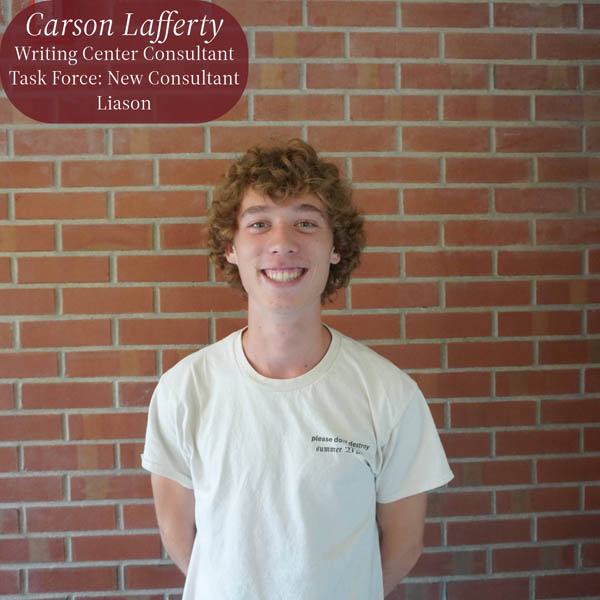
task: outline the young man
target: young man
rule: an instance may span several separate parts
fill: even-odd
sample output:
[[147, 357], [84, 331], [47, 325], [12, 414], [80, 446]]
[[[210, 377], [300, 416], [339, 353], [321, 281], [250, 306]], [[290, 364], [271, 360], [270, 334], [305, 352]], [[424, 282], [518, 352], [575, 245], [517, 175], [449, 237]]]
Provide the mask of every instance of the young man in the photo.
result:
[[232, 284], [243, 288], [248, 299], [248, 326], [184, 359], [161, 377], [151, 403], [142, 465], [151, 472], [158, 523], [166, 551], [187, 576], [183, 600], [382, 600], [412, 568], [421, 553], [427, 491], [448, 482], [452, 476], [427, 406], [415, 383], [403, 372], [371, 350], [322, 324], [321, 303], [346, 283], [358, 261], [364, 238], [362, 222], [334, 165], [321, 160], [312, 148], [298, 139], [280, 148], [253, 148], [233, 164], [216, 192], [208, 220], [211, 257]]

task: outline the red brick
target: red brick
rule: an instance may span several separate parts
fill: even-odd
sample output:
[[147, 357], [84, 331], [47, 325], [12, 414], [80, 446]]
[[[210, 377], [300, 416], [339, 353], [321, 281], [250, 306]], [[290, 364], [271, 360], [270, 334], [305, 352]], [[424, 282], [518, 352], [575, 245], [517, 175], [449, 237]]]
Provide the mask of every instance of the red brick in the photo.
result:
[[400, 337], [400, 322], [397, 315], [379, 314], [360, 314], [358, 315], [324, 315], [323, 320], [329, 326], [355, 339], [365, 340], [368, 339], [381, 339], [396, 338]]
[[89, 192], [65, 193], [50, 192], [46, 193], [15, 193], [15, 215], [17, 219], [45, 219], [58, 220], [81, 219], [101, 219], [107, 217], [107, 201], [105, 193]]
[[582, 544], [582, 566], [587, 567], [595, 567], [600, 566], [600, 543], [596, 544], [588, 544]]
[[416, 245], [421, 246], [430, 245], [437, 245], [439, 241], [439, 228], [437, 223], [426, 221], [368, 221], [365, 226], [367, 237], [367, 245], [371, 247], [384, 246], [403, 246]]
[[396, 135], [395, 128], [390, 126], [308, 126], [308, 142], [323, 152], [355, 152], [378, 151], [394, 151], [396, 147]]
[[342, 58], [344, 54], [344, 33], [326, 32], [258, 31], [255, 34], [255, 54], [257, 58], [308, 58], [312, 57], [325, 58]]
[[118, 279], [122, 282], [183, 281], [206, 281], [208, 273], [208, 261], [206, 256], [196, 255], [148, 256], [144, 255], [136, 256], [119, 256], [117, 261]]
[[11, 410], [15, 407], [14, 388], [13, 384], [0, 384], [0, 410]]
[[[19, 504], [31, 502], [39, 502], [58, 501], [63, 498], [63, 490], [62, 479], [60, 476], [36, 477], [24, 476], [20, 477], [0, 478], [0, 502], [7, 503], [11, 503], [18, 502]], [[33, 532], [33, 530], [28, 523], [28, 530]]]
[[254, 121], [307, 121], [321, 121], [342, 120], [344, 115], [344, 104], [342, 95], [327, 95], [295, 94], [291, 96], [287, 95], [254, 95]]
[[566, 245], [585, 244], [592, 244], [598, 241], [600, 233], [600, 218], [588, 218], [560, 219], [541, 219], [536, 222], [536, 242], [541, 245], [558, 244]]
[[350, 95], [350, 116], [352, 120], [383, 121], [415, 121], [436, 120], [438, 114], [436, 97], [413, 95], [403, 96], [396, 94], [388, 95]]
[[[537, 461], [538, 482], [543, 483], [575, 482], [590, 481], [597, 481], [600, 470], [600, 458], [596, 456], [588, 456], [590, 457], [551, 459], [541, 459]], [[577, 520], [572, 520], [573, 527], [569, 528], [565, 526], [573, 535], [573, 537], [591, 537], [584, 533], [586, 529], [584, 525]], [[598, 530], [595, 535], [600, 537], [600, 521], [589, 519], [589, 525], [595, 522], [596, 526]], [[581, 526], [580, 531], [580, 535], [576, 535], [575, 528], [579, 523]], [[549, 539], [542, 536], [539, 539]], [[562, 520], [568, 517], [561, 517]]]
[[361, 255], [360, 266], [354, 271], [352, 276], [354, 280], [364, 278], [392, 277], [395, 278], [399, 276], [400, 272], [400, 254], [387, 252], [366, 252]]
[[500, 251], [498, 255], [498, 275], [578, 275], [582, 273], [583, 265], [583, 257], [581, 252], [571, 251]]
[[115, 506], [101, 505], [103, 506], [46, 506], [27, 509], [27, 527], [29, 531], [37, 532], [76, 531], [88, 531], [100, 529], [114, 529], [116, 525]]
[[400, 368], [405, 369], [420, 369], [439, 368], [442, 366], [440, 348], [438, 344], [383, 344], [370, 346], [371, 348], [389, 360]]
[[579, 490], [575, 487], [543, 487], [539, 485], [535, 487], [506, 490], [498, 490], [496, 495], [497, 501], [497, 510], [499, 514], [511, 514], [526, 513], [549, 512], [577, 510], [579, 506]]
[[136, 535], [83, 536], [74, 538], [72, 542], [73, 546], [73, 557], [75, 561], [113, 561], [126, 560], [157, 559], [161, 557], [160, 539], [158, 535], [145, 535], [140, 534]]
[[49, 187], [54, 184], [53, 166], [51, 162], [15, 161], [6, 162], [0, 163], [0, 179], [3, 188], [34, 188]]
[[125, 570], [126, 578], [128, 589], [169, 588], [183, 588], [184, 576], [174, 565], [143, 565], [141, 566], [127, 566]]
[[496, 460], [492, 461], [480, 461], [453, 463], [452, 467], [455, 477], [450, 486], [456, 488], [471, 486], [528, 485], [532, 483], [532, 477], [530, 461], [524, 460]]
[[464, 313], [448, 312], [446, 313], [421, 313], [407, 314], [405, 318], [406, 324], [406, 338], [457, 338], [491, 336], [491, 313]]
[[484, 64], [440, 63], [436, 64], [418, 63], [407, 63], [401, 65], [401, 80], [403, 89], [488, 89], [488, 66]]
[[128, 438], [144, 438], [147, 416], [142, 412], [120, 412], [111, 413], [77, 414], [69, 415], [69, 439], [74, 440], [98, 440]]
[[537, 304], [581, 304], [596, 303], [600, 302], [600, 281], [591, 279], [573, 279], [569, 280], [539, 281], [537, 284]]
[[534, 401], [496, 402], [487, 401], [487, 402], [454, 403], [451, 407], [451, 422], [453, 427], [502, 427], [534, 425], [536, 418], [536, 406]]
[[499, 549], [493, 550], [493, 572], [500, 572], [552, 570], [568, 569], [574, 567], [574, 548], [571, 546], [543, 546], [541, 547], [513, 548]]
[[446, 177], [448, 182], [465, 183], [471, 182], [480, 183], [500, 183], [527, 182], [531, 179], [529, 160], [522, 158], [446, 158]]
[[358, 283], [352, 284], [351, 289], [352, 304], [353, 308], [389, 308], [412, 307], [427, 307], [438, 306], [439, 302], [437, 285], [433, 283], [406, 283], [368, 283], [362, 284]]
[[16, 509], [0, 509], [0, 531], [3, 535], [10, 534], [15, 534], [20, 532], [19, 517], [19, 511]]
[[456, 600], [469, 597], [478, 598], [486, 598], [486, 600], [504, 600], [509, 597], [512, 600], [527, 600], [530, 598], [529, 587], [529, 581], [527, 578], [505, 579], [488, 578], [484, 580], [451, 581], [447, 585], [447, 596], [448, 600]]
[[288, 0], [284, 3], [274, 0], [252, 0], [252, 3], [245, 0], [220, 0], [219, 5], [225, 9], [233, 15], [235, 19], [245, 27], [256, 26], [290, 26], [302, 24], [302, 4], [301, 0]]
[[119, 454], [121, 467], [125, 469], [139, 469], [141, 465], [141, 460], [140, 455], [142, 454], [144, 447], [144, 442], [140, 441], [141, 442], [123, 443], [119, 444]]
[[37, 446], [24, 447], [24, 459], [25, 469], [33, 471], [44, 470], [84, 470], [109, 469], [114, 467], [114, 449], [112, 445], [96, 445], [87, 444], [83, 445]]
[[358, 157], [352, 159], [353, 167], [353, 179], [357, 182], [416, 183], [438, 183], [440, 176], [440, 159], [432, 158], [392, 157]]
[[489, 25], [488, 7], [485, 3], [433, 2], [403, 3], [401, 7], [402, 13], [402, 27], [444, 28], [451, 27], [468, 28], [485, 27]]
[[278, 62], [272, 63], [258, 63], [250, 62], [247, 89], [261, 91], [272, 89], [291, 89], [296, 90], [300, 84], [300, 73], [298, 64], [294, 64]]
[[434, 58], [438, 56], [438, 34], [426, 32], [422, 33], [403, 32], [385, 33], [381, 32], [375, 33], [356, 33], [350, 32], [350, 57], [386, 58]]
[[155, 374], [155, 353], [150, 350], [115, 350], [109, 351], [68, 352], [66, 356], [66, 372], [69, 377], [135, 376], [149, 376]]
[[489, 191], [484, 188], [410, 188], [403, 191], [404, 214], [476, 214], [487, 213], [489, 209]]
[[77, 476], [71, 477], [71, 498], [76, 501], [81, 500], [129, 499], [132, 498], [151, 498], [152, 494], [149, 475], [145, 474], [141, 475], [121, 474], [119, 475]]
[[12, 253], [17, 252], [46, 251], [52, 251], [55, 249], [54, 236], [54, 227], [45, 225], [0, 225], [0, 252]]
[[577, 152], [582, 150], [581, 133], [580, 129], [574, 127], [570, 128], [564, 127], [528, 127], [496, 128], [496, 146], [497, 152], [529, 152], [533, 153], [542, 152]]
[[490, 392], [490, 377], [489, 373], [481, 372], [453, 372], [451, 373], [417, 373], [411, 374], [414, 378], [427, 398], [476, 397], [489, 396]]
[[519, 311], [517, 312], [499, 312], [498, 317], [498, 328], [500, 336], [535, 336], [558, 335], [577, 335], [581, 333], [581, 313], [577, 311]]
[[0, 378], [20, 378], [43, 377], [50, 377], [58, 375], [58, 359], [55, 352], [10, 352], [10, 353], [0, 353]]
[[403, 127], [402, 132], [402, 138], [403, 150], [409, 152], [489, 152], [489, 129], [472, 127]]
[[540, 342], [539, 350], [541, 364], [560, 364], [583, 363], [595, 363], [599, 361], [600, 357], [600, 339], [592, 339], [588, 340], [578, 340], [544, 341]]
[[18, 471], [18, 464], [17, 447], [0, 447], [0, 471], [4, 473], [14, 472]]
[[209, 320], [196, 318], [188, 319], [121, 319], [119, 329], [120, 343], [124, 345], [154, 345], [177, 344], [206, 344], [209, 340]]
[[570, 121], [587, 120], [598, 120], [600, 117], [600, 100], [597, 96], [581, 95], [540, 95], [535, 98], [535, 113], [537, 121], [548, 120]]
[[152, 229], [150, 225], [122, 225], [104, 224], [102, 225], [64, 225], [62, 229], [63, 235], [63, 249], [67, 251], [92, 250], [152, 250]]
[[50, 592], [102, 591], [117, 589], [117, 573], [115, 567], [101, 567], [96, 566], [88, 568], [71, 568], [33, 569], [28, 572], [29, 589], [31, 593]]
[[0, 219], [5, 220], [3, 219], [8, 219], [8, 195], [6, 194], [0, 194]]
[[130, 192], [115, 192], [115, 217], [120, 218], [149, 218], [154, 219], [164, 217], [200, 217], [206, 215], [206, 192], [198, 190], [188, 191], [184, 190], [176, 191], [162, 190], [158, 191]]
[[590, 597], [591, 598], [595, 596], [600, 588], [600, 573], [587, 573], [575, 572], [562, 575], [548, 575], [536, 578], [536, 597], [541, 599], [550, 598], [567, 597], [567, 595], [578, 598]]
[[579, 430], [555, 430], [541, 431], [529, 430], [505, 432], [496, 432], [496, 449], [498, 455], [506, 455], [517, 454], [521, 455], [534, 454], [563, 453], [578, 452], [579, 448]]
[[446, 120], [491, 121], [529, 121], [529, 98], [525, 96], [515, 96], [493, 95], [477, 95], [461, 96], [457, 95], [445, 96], [443, 102], [443, 115]]
[[485, 551], [454, 550], [453, 551], [437, 552], [430, 552], [423, 554], [411, 572], [411, 577], [438, 577], [452, 575], [469, 575], [484, 574], [486, 571], [486, 558]]
[[15, 130], [14, 135], [14, 151], [16, 155], [54, 155], [85, 154], [103, 154], [105, 132], [100, 129], [52, 129], [48, 130], [38, 129], [28, 129], [26, 130]]
[[531, 541], [531, 524], [529, 519], [497, 519], [491, 520], [452, 522], [447, 523], [449, 545], [487, 545], [491, 544], [524, 542]]
[[449, 308], [456, 307], [497, 306], [521, 306], [531, 304], [529, 282], [517, 281], [499, 281], [475, 282], [446, 282], [446, 303]]
[[79, 256], [73, 257], [51, 256], [49, 257], [38, 257], [18, 258], [19, 269], [18, 273], [19, 283], [71, 283], [94, 282], [109, 282], [109, 262], [108, 257], [100, 256]]
[[162, 249], [187, 249], [206, 248], [207, 244], [207, 230], [205, 224], [199, 223], [177, 223], [175, 224], [163, 224], [160, 228], [160, 245]]
[[307, 65], [307, 88], [312, 89], [393, 89], [395, 85], [395, 69], [393, 64], [359, 63], [316, 63]]
[[600, 523], [595, 515], [589, 514], [548, 516], [538, 518], [538, 537], [540, 541], [582, 538], [597, 538], [600, 534]]
[[491, 452], [491, 433], [442, 433], [440, 436], [446, 453], [449, 459], [460, 458], [477, 458], [490, 456]]
[[212, 152], [242, 152], [253, 145], [267, 143], [275, 143], [292, 138], [297, 138], [301, 136], [301, 131], [300, 126], [262, 126], [240, 127], [239, 125], [234, 127], [222, 126], [215, 126], [211, 127], [211, 137], [210, 144]]
[[596, 181], [600, 176], [600, 158], [587, 157], [577, 158], [561, 157], [563, 158], [547, 158], [538, 158], [539, 180], [542, 181], [555, 182]]
[[584, 452], [600, 452], [600, 428], [586, 428], [584, 431]]
[[21, 590], [20, 576], [20, 572], [15, 570], [3, 570], [2, 573], [3, 577], [0, 581], [0, 593], [5, 594], [18, 594]]
[[73, 382], [63, 382], [59, 383], [49, 383], [23, 384], [22, 391], [22, 401], [24, 409], [51, 409], [104, 407], [112, 405], [112, 392], [110, 383], [104, 382], [85, 383]]
[[450, 277], [491, 275], [492, 269], [491, 253], [482, 251], [454, 251], [420, 252], [407, 252], [405, 256], [406, 266], [406, 273], [408, 277]]
[[350, 5], [343, 0], [308, 0], [308, 25], [313, 26], [340, 27], [375, 27], [379, 26], [388, 27], [395, 24], [396, 7], [394, 2], [376, 1], [368, 1], [354, 2]]
[[600, 65], [584, 65], [584, 89], [589, 90], [600, 89]]
[[154, 302], [152, 288], [136, 287], [104, 287], [100, 288], [66, 288], [62, 289], [63, 301], [63, 310], [65, 314], [96, 314], [145, 313], [153, 312]]
[[20, 415], [6, 415], [2, 417], [2, 421], [0, 427], [0, 438], [6, 441], [45, 440], [56, 439], [62, 438], [62, 421], [59, 415], [32, 415], [22, 414]]
[[576, 90], [578, 86], [578, 78], [577, 67], [565, 65], [523, 65], [499, 64], [494, 66], [495, 84], [495, 89], [537, 90], [535, 89], [554, 90]]
[[472, 59], [524, 59], [531, 58], [531, 39], [529, 35], [521, 34], [483, 33], [445, 33], [445, 58]]
[[0, 549], [0, 560], [4, 563], [22, 563], [63, 562], [65, 558], [64, 544], [64, 540], [59, 538], [5, 538]]
[[10, 260], [7, 256], [7, 258], [0, 258], [0, 282], [4, 283], [8, 283], [12, 282], [11, 267]]
[[161, 312], [169, 313], [184, 312], [202, 312], [242, 310], [246, 307], [247, 303], [241, 292], [228, 286], [212, 286], [208, 287], [168, 287], [160, 289]]
[[113, 150], [115, 154], [155, 154], [178, 153], [204, 153], [204, 130], [203, 126], [177, 127], [150, 127], [146, 125], [142, 127], [114, 128], [113, 133]]
[[589, 152], [600, 152], [600, 127], [596, 127], [588, 126], [586, 129], [586, 150]]
[[491, 510], [491, 496], [489, 492], [430, 492], [428, 496], [428, 509], [427, 513], [428, 517], [433, 518], [461, 516], [484, 515], [490, 514]]
[[600, 28], [600, 7], [593, 4], [589, 4], [585, 3], [583, 7], [584, 23], [584, 29], [596, 29]]
[[499, 188], [495, 190], [495, 206], [497, 211], [501, 213], [565, 213], [577, 211], [578, 200], [575, 188], [545, 188]]
[[589, 310], [587, 314], [588, 314], [587, 323], [587, 334], [595, 334], [600, 333], [600, 310]]
[[119, 406], [124, 407], [142, 406], [147, 407], [157, 382], [154, 381], [150, 382], [119, 382]]
[[585, 371], [585, 392], [591, 392], [600, 391], [600, 369], [587, 368]]
[[124, 527], [127, 529], [157, 529], [156, 516], [153, 503], [147, 504], [125, 504], [123, 507], [123, 515]]
[[554, 33], [536, 35], [536, 58], [544, 60], [587, 60], [600, 58], [600, 35], [573, 33], [566, 33], [562, 34]]
[[540, 28], [573, 28], [577, 26], [577, 4], [563, 4], [556, 6], [549, 5], [527, 4], [523, 5], [507, 3], [494, 4], [494, 25], [497, 27]]
[[584, 502], [586, 510], [598, 510], [600, 507], [600, 486], [592, 485], [588, 485], [585, 489], [585, 500]]
[[54, 290], [46, 289], [27, 288], [25, 289], [10, 289], [0, 290], [0, 314], [13, 315], [32, 315], [51, 314], [56, 311]]
[[61, 166], [61, 177], [62, 185], [66, 187], [103, 187], [152, 185], [152, 162], [148, 160], [112, 160], [98, 161], [62, 161]]
[[22, 347], [88, 346], [107, 345], [111, 344], [111, 324], [109, 320], [79, 320], [42, 321], [26, 322], [20, 323], [21, 341]]
[[11, 323], [0, 323], [0, 348], [10, 348], [14, 346], [14, 340], [13, 327]]
[[600, 420], [600, 399], [596, 398], [591, 398], [587, 399], [547, 400], [542, 403], [542, 423], [593, 423]]
[[452, 246], [466, 246], [476, 245], [493, 246], [530, 244], [529, 224], [525, 221], [507, 220], [460, 220], [460, 221], [447, 221], [444, 226], [444, 239], [446, 244]]
[[230, 164], [231, 160], [219, 159], [162, 159], [160, 162], [160, 185], [215, 185]]

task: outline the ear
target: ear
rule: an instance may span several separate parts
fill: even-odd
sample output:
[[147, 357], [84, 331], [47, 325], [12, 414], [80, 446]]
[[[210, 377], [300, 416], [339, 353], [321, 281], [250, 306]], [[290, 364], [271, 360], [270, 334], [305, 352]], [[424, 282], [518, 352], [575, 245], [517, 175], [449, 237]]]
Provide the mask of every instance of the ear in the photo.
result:
[[330, 257], [330, 264], [337, 264], [340, 262], [341, 258], [340, 254], [335, 251], [335, 248], [332, 248], [332, 249]]
[[225, 256], [228, 262], [232, 264], [236, 264], [237, 266], [237, 256], [235, 248], [231, 243], [228, 243], [226, 248], [225, 251]]

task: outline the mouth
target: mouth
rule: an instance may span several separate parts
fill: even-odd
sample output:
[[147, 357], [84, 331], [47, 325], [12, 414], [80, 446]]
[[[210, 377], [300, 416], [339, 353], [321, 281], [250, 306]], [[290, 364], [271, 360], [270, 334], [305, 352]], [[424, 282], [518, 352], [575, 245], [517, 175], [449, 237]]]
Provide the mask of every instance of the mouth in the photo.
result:
[[280, 268], [276, 269], [262, 269], [261, 272], [270, 280], [276, 282], [285, 283], [297, 280], [306, 273], [307, 269], [305, 268]]

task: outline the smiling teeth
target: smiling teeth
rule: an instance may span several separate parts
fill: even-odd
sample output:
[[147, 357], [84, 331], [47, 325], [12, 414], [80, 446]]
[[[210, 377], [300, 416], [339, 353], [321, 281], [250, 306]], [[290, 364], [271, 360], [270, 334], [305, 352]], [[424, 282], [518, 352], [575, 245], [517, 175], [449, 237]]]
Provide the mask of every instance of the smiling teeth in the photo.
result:
[[305, 269], [300, 268], [295, 269], [265, 269], [264, 272], [267, 277], [272, 280], [280, 282], [286, 282], [294, 280], [301, 276], [304, 270]]

